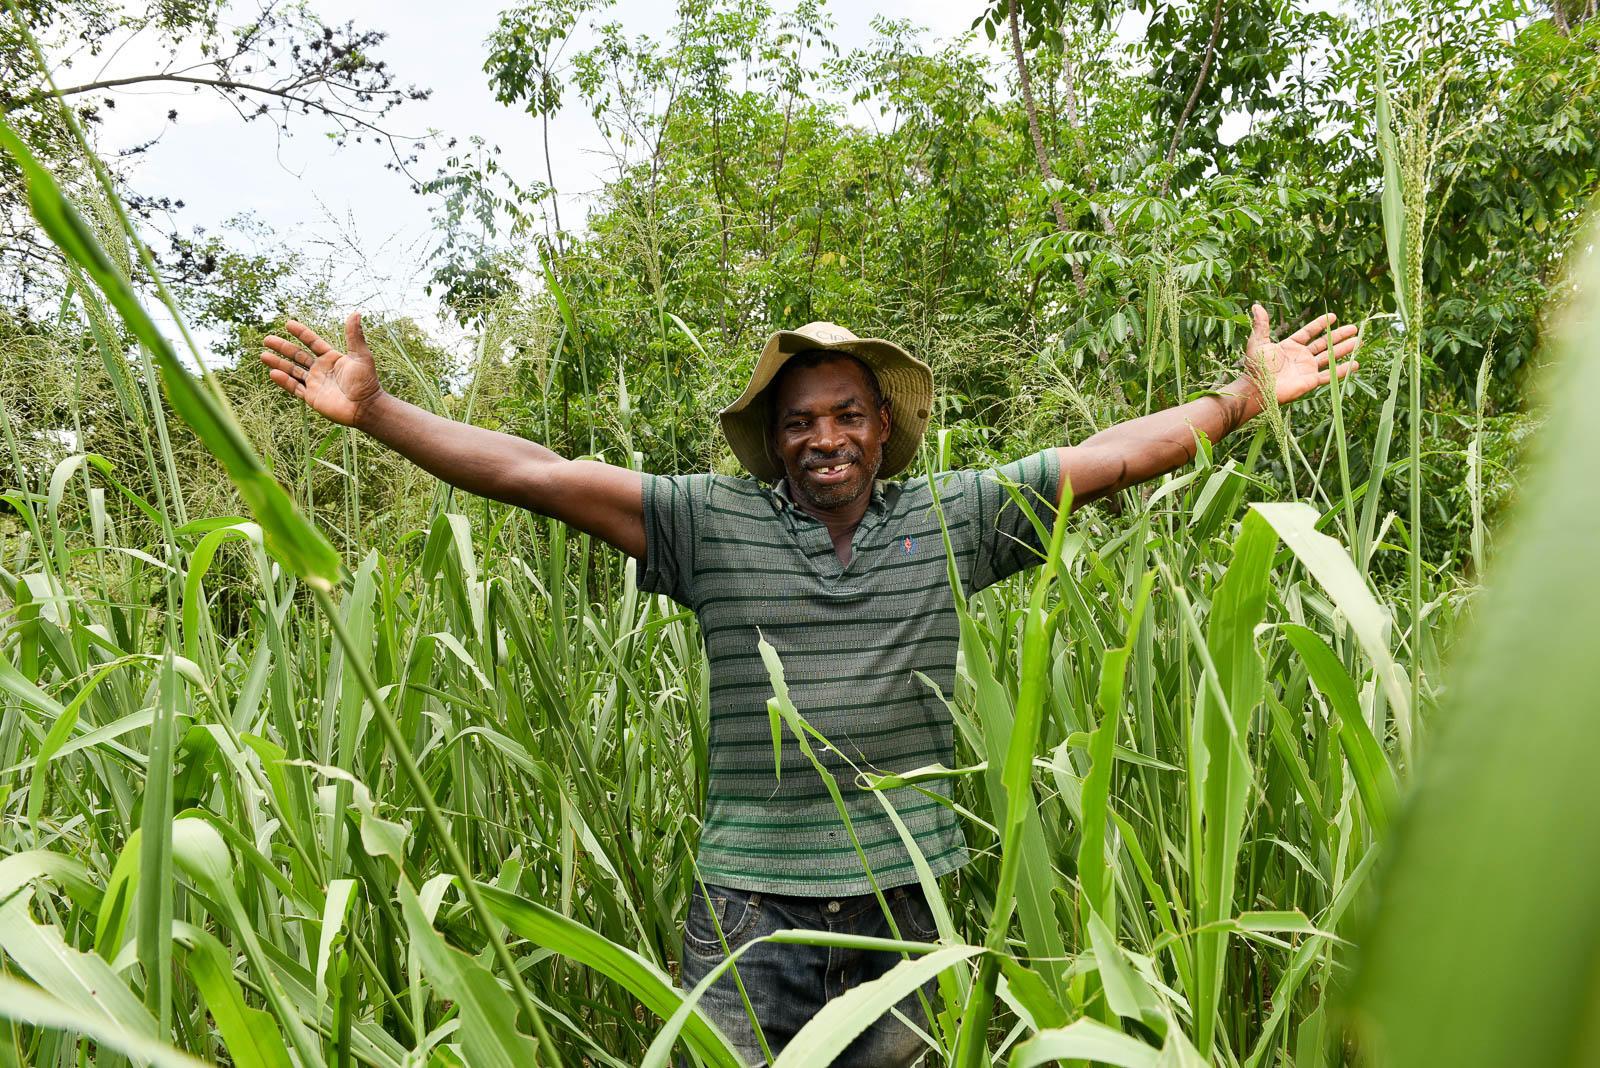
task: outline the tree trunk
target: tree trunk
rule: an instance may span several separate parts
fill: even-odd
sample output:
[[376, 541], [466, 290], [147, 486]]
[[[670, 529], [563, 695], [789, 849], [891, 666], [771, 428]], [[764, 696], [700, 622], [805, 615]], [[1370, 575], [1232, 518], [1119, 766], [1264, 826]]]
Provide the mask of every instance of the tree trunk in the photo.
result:
[[[1016, 0], [1008, 0], [1008, 18], [1014, 58], [1017, 66], [1030, 135], [1039, 169], [1047, 184], [1053, 186], [1057, 180], [1049, 160], [1040, 129], [1038, 114], [1023, 50], [1017, 14]], [[1063, 235], [1070, 233], [1063, 206], [1052, 190], [1050, 202], [1058, 230]], [[1086, 283], [1082, 266], [1074, 260], [1070, 264], [1075, 285], [1080, 295], [1086, 294]], [[1070, 122], [1076, 111], [1069, 77], [1067, 93], [1067, 104]]]

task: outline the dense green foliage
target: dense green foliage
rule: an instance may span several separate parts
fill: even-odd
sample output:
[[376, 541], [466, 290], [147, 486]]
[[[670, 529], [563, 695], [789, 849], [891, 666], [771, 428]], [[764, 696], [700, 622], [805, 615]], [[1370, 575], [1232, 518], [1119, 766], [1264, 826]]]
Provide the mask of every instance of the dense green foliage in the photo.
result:
[[[437, 410], [649, 470], [732, 469], [711, 418], [772, 326], [823, 317], [902, 341], [933, 364], [942, 394], [924, 464], [948, 468], [1063, 440], [1202, 390], [1237, 361], [1252, 297], [1285, 322], [1328, 307], [1369, 324], [1360, 377], [1201, 456], [1193, 469], [1059, 523], [1047, 567], [958, 603], [957, 768], [957, 797], [977, 860], [932, 890], [941, 938], [893, 974], [907, 989], [937, 968], [945, 1000], [930, 1037], [939, 1062], [1037, 1064], [1064, 1057], [1132, 1065], [1349, 1063], [1385, 1037], [1349, 1025], [1339, 987], [1375, 911], [1374, 881], [1399, 818], [1418, 861], [1395, 870], [1412, 917], [1431, 873], [1463, 871], [1432, 808], [1401, 816], [1442, 717], [1485, 723], [1483, 703], [1441, 704], [1441, 662], [1467, 609], [1533, 408], [1524, 399], [1562, 256], [1600, 173], [1600, 19], [1424, 4], [1380, 21], [1287, 7], [1144, 5], [1148, 32], [1131, 44], [1107, 8], [1027, 2], [972, 13], [1005, 49], [997, 60], [884, 23], [871, 47], [839, 56], [820, 9], [687, 1], [671, 42], [636, 41], [615, 26], [563, 66], [559, 44], [589, 6], [550, 0], [505, 12], [485, 67], [495, 93], [540, 117], [579, 96], [629, 154], [582, 229], [559, 227], [548, 182], [503, 174], [488, 153], [461, 154], [428, 187], [442, 199], [438, 289], [479, 340], [472, 360], [454, 362], [405, 319], [368, 326], [390, 386]], [[7, 513], [0, 515], [0, 1016], [0, 1064], [222, 1060], [241, 1065], [639, 1063], [678, 1033], [706, 1064], [728, 1063], [718, 1038], [671, 988], [704, 786], [708, 680], [692, 615], [636, 589], [631, 568], [543, 518], [457, 496], [273, 395], [250, 360], [189, 378], [127, 284], [159, 277], [64, 116], [39, 106], [10, 113], [3, 165], [7, 203], [59, 249], [51, 304], [20, 299], [0, 315]], [[217, 247], [222, 281], [208, 290], [141, 290], [234, 344], [249, 345], [287, 300], [330, 313], [330, 294]], [[804, 1065], [890, 1005], [864, 986], [784, 1058]], [[1369, 988], [1401, 999], [1429, 962], [1380, 924]], [[1565, 1035], [1574, 1003], [1518, 994], [1519, 1026]], [[1427, 1036], [1365, 1003], [1403, 1063], [1421, 1063]], [[1548, 834], [1506, 853], [1537, 869]], [[1590, 928], [1580, 929], [1562, 974], [1580, 974]], [[776, 702], [787, 730], [805, 732], [805, 711]], [[326, 550], [310, 521], [343, 556], [330, 590]]]
[[[1333, 308], [1347, 319], [1383, 317], [1395, 309], [1376, 197], [1380, 175], [1371, 99], [1378, 60], [1389, 64], [1407, 122], [1438, 150], [1421, 269], [1427, 296], [1427, 519], [1461, 560], [1468, 537], [1462, 464], [1481, 365], [1490, 368], [1485, 446], [1493, 471], [1517, 453], [1523, 368], [1535, 354], [1540, 312], [1579, 213], [1600, 175], [1594, 26], [1572, 33], [1498, 9], [1423, 8], [1385, 23], [1295, 10], [1232, 8], [1217, 50], [1242, 57], [1210, 76], [1168, 162], [1179, 59], [1211, 12], [1157, 4], [1146, 41], [1128, 46], [1088, 10], [1023, 11], [1018, 19], [1057, 18], [1025, 60], [1055, 181], [1040, 178], [1014, 70], [955, 45], [929, 50], [909, 25], [883, 22], [871, 46], [836, 56], [817, 11], [775, 16], [758, 5], [720, 11], [689, 5], [671, 42], [631, 41], [618, 29], [572, 63], [571, 85], [634, 158], [605, 189], [584, 233], [541, 236], [538, 250], [577, 311], [577, 334], [556, 360], [536, 362], [538, 385], [518, 392], [507, 418], [533, 437], [550, 433], [524, 398], [535, 392], [559, 398], [558, 447], [639, 450], [651, 471], [727, 466], [707, 403], [747, 366], [771, 325], [824, 318], [904, 341], [932, 362], [961, 459], [1065, 440], [1204, 388], [1237, 362], [1248, 302], [1260, 298], [1284, 324]], [[440, 217], [459, 245], [438, 279], [449, 302], [468, 317], [517, 287], [544, 186], [517, 190], [464, 163], [457, 198], [499, 191], [495, 205]], [[539, 80], [492, 51], [488, 66], [503, 97], [536, 106]], [[1378, 394], [1390, 344], [1384, 321], [1371, 323], [1364, 395]], [[1351, 444], [1363, 464], [1374, 408], [1354, 409]], [[1246, 108], [1249, 130], [1224, 146], [1216, 129]], [[537, 5], [504, 18], [515, 29], [560, 5]], [[1326, 407], [1298, 416], [1325, 431]], [[1004, 4], [989, 15], [1007, 34]], [[635, 402], [619, 419], [622, 390]]]

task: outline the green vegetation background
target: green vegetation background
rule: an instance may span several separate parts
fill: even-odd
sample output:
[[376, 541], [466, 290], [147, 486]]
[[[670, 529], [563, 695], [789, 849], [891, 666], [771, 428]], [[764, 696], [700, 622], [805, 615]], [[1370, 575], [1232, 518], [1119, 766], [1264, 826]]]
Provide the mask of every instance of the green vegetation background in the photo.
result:
[[[476, 341], [465, 360], [404, 318], [367, 325], [390, 387], [442, 412], [651, 471], [735, 470], [713, 422], [772, 327], [821, 317], [902, 342], [933, 365], [940, 392], [926, 463], [946, 467], [1012, 456], [1193, 395], [1236, 366], [1252, 298], [1286, 328], [1327, 308], [1367, 324], [1359, 377], [1201, 459], [1194, 471], [1074, 521], [1052, 568], [963, 604], [963, 680], [950, 698], [960, 737], [958, 793], [979, 859], [942, 893], [946, 1009], [932, 1040], [955, 1063], [1116, 1053], [1122, 1063], [1344, 1063], [1367, 1046], [1338, 989], [1370, 917], [1397, 789], [1407, 797], [1445, 690], [1440, 665], [1471, 605], [1539, 412], [1529, 385], [1548, 353], [1546, 317], [1572, 299], [1562, 261], [1600, 179], [1600, 24], [1590, 8], [1427, 5], [1339, 14], [1282, 4], [1150, 5], [1139, 41], [1114, 33], [1115, 9], [1043, 2], [973, 10], [998, 59], [883, 21], [871, 46], [839, 55], [820, 8], [687, 2], [668, 41], [603, 28], [594, 49], [554, 58], [585, 6], [547, 2], [506, 11], [484, 67], [497, 94], [532, 114], [583, 106], [629, 156], [579, 232], [559, 227], [546, 181], [504, 172], [490, 147], [466, 139], [420, 190], [438, 206], [433, 288]], [[0, 30], [8, 122], [81, 209], [113, 276], [165, 279], [175, 310], [219, 342], [205, 354], [249, 441], [345, 559], [337, 606], [250, 495], [240, 498], [213, 457], [234, 438], [188, 432], [210, 393], [175, 402], [170, 369], [79, 256], [61, 259], [28, 210], [20, 154], [1, 155], [0, 391], [9, 464], [0, 546], [4, 589], [0, 951], [76, 1014], [16, 997], [0, 1061], [62, 1064], [155, 1042], [243, 1064], [521, 1058], [638, 1063], [675, 1001], [669, 990], [704, 774], [705, 668], [689, 616], [638, 594], [619, 560], [538, 519], [453, 495], [366, 442], [297, 412], [259, 373], [254, 343], [287, 314], [332, 326], [340, 295], [287, 260], [237, 251], [225, 237], [160, 233], [162, 215], [114, 165], [102, 184], [43, 80], [29, 35], [54, 50], [82, 31], [109, 47], [139, 19], [21, 4]], [[285, 42], [330, 42], [322, 80], [378, 78], [373, 39], [322, 31], [313, 19], [275, 26]], [[174, 37], [237, 43], [204, 6], [145, 13]], [[113, 205], [124, 203], [162, 243], [143, 269]], [[86, 92], [66, 101], [89, 126], [108, 100]], [[1224, 145], [1223, 117], [1242, 112], [1249, 128]]]

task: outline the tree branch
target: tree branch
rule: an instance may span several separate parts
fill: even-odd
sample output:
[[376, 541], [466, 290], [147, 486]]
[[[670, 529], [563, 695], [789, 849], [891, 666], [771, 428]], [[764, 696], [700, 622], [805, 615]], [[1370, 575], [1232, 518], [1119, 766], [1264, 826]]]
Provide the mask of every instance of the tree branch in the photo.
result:
[[[1210, 36], [1204, 52], [1201, 66], [1196, 81], [1177, 122], [1164, 160], [1170, 167], [1175, 157], [1185, 127], [1195, 107], [1209, 74], [1219, 38], [1223, 12], [1223, 0], [1216, 0]], [[1161, 194], [1165, 198], [1169, 193], [1172, 176], [1170, 170], [1163, 182]]]
[[[61, 99], [85, 93], [148, 83], [174, 83], [210, 87], [229, 100], [227, 93], [254, 94], [282, 99], [286, 106], [291, 104], [320, 113], [340, 123], [364, 130], [388, 142], [398, 170], [409, 175], [405, 160], [395, 148], [394, 142], [418, 140], [415, 136], [394, 133], [363, 117], [360, 111], [379, 116], [388, 108], [344, 110], [310, 96], [300, 94], [295, 90], [319, 83], [316, 79], [299, 79], [281, 86], [266, 85], [225, 78], [210, 78], [174, 73], [155, 73], [100, 80], [52, 90], [44, 90], [7, 102], [0, 96], [0, 115], [54, 99]], [[392, 89], [367, 89], [345, 86], [350, 91], [363, 95], [385, 94], [403, 97], [405, 91]], [[267, 105], [262, 104], [255, 114], [239, 113], [245, 121], [267, 112]], [[320, 84], [340, 86], [324, 79]]]
[[[314, 84], [313, 80], [302, 79], [282, 87], [263, 85], [222, 78], [207, 78], [175, 73], [155, 73], [100, 80], [52, 90], [44, 90], [3, 103], [6, 112], [32, 106], [52, 98], [63, 98], [89, 92], [151, 82], [170, 82], [208, 86], [221, 91], [250, 92], [279, 97], [295, 103], [306, 105], [333, 116], [347, 119], [379, 132], [383, 131], [345, 113], [337, 111], [318, 101], [295, 95], [295, 90]], [[371, 94], [382, 93], [399, 96], [403, 91], [393, 89], [369, 90], [348, 86], [340, 86], [356, 92]]]

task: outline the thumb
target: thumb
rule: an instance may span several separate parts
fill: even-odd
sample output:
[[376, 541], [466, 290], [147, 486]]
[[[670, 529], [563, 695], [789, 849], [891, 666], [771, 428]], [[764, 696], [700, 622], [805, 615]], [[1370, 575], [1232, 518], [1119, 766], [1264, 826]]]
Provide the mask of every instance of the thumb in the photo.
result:
[[345, 321], [345, 350], [347, 354], [366, 356], [371, 356], [365, 341], [360, 312], [352, 312]]
[[1250, 347], [1255, 348], [1270, 343], [1271, 335], [1270, 320], [1267, 312], [1261, 304], [1253, 303], [1251, 308], [1252, 324], [1252, 330], [1250, 336]]

